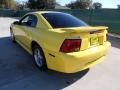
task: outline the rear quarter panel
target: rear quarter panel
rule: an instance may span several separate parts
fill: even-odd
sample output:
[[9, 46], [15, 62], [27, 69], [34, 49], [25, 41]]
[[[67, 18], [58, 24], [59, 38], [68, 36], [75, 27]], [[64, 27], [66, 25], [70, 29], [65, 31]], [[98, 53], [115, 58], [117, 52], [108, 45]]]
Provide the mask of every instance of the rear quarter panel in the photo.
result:
[[49, 23], [47, 22], [46, 21], [41, 15], [37, 15], [36, 13], [36, 15], [38, 18], [38, 23], [35, 31], [33, 32], [31, 32], [31, 33], [33, 40], [37, 42], [41, 47], [43, 49], [49, 50], [54, 52], [58, 52], [62, 44], [66, 37], [67, 39], [69, 35], [65, 33], [60, 32], [51, 28]]
[[58, 52], [59, 51], [63, 41], [66, 39], [64, 38], [69, 38], [66, 36], [69, 36], [63, 33], [60, 33], [45, 29], [41, 28], [38, 28], [34, 35], [35, 35], [33, 39], [36, 41], [37, 39], [37, 43], [38, 41], [41, 47], [51, 51]]

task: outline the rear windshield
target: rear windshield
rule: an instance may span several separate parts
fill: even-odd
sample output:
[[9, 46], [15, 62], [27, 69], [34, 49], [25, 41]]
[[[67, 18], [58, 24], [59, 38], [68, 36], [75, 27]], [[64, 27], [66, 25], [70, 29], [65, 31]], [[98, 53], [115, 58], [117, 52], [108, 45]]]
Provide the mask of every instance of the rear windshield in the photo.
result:
[[86, 23], [79, 19], [69, 14], [63, 13], [45, 13], [43, 14], [42, 14], [44, 18], [48, 21], [53, 28], [64, 28], [73, 27], [77, 27], [88, 26]]

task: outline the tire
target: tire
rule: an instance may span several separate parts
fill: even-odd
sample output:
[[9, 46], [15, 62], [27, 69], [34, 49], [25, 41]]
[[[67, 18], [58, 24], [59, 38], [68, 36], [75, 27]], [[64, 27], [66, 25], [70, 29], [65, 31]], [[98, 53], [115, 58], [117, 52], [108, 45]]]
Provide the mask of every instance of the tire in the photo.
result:
[[14, 42], [16, 42], [14, 34], [11, 28], [10, 31], [10, 35], [12, 42], [16, 43]]
[[45, 57], [43, 52], [41, 48], [37, 45], [36, 44], [33, 48], [33, 55], [35, 64], [39, 69], [43, 71], [47, 69], [47, 67]]

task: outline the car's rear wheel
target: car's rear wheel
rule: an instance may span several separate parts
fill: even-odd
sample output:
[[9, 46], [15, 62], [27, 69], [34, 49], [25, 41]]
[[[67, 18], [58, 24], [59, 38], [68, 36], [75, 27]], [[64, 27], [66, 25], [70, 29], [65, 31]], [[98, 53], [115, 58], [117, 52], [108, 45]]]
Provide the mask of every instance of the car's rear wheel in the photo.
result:
[[37, 45], [36, 44], [33, 48], [33, 53], [34, 61], [36, 65], [40, 70], [44, 70], [48, 68], [47, 67], [45, 57], [43, 52], [41, 48]]
[[10, 30], [10, 35], [12, 42], [16, 42], [14, 34], [12, 30]]

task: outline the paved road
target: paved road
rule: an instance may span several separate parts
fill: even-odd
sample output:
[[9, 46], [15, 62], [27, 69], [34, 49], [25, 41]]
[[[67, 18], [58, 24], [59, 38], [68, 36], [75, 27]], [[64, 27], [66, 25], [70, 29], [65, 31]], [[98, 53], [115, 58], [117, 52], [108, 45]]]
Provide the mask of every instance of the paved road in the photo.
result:
[[9, 37], [9, 29], [10, 23], [14, 21], [16, 19], [8, 18], [0, 18], [0, 90], [58, 90], [62, 89], [69, 90], [120, 90], [120, 39], [111, 37], [109, 38], [112, 43], [112, 47], [104, 62], [94, 67], [84, 71], [78, 73], [72, 74], [64, 74], [56, 72], [51, 70], [47, 70], [46, 72], [42, 72], [36, 68], [33, 62], [33, 58], [22, 48], [17, 44], [12, 43]]

